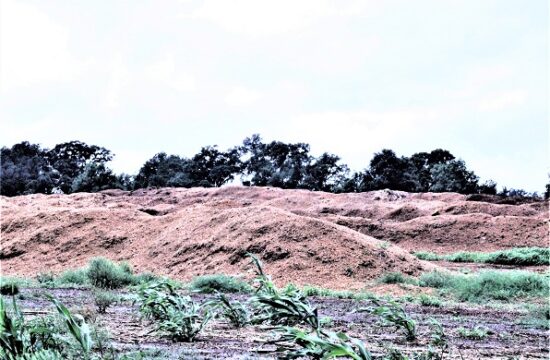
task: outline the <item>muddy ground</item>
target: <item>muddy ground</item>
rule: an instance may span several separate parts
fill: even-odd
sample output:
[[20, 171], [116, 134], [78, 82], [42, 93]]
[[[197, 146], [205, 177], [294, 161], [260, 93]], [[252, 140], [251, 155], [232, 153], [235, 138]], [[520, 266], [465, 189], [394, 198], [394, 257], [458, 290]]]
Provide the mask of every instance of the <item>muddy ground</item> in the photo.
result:
[[[374, 305], [368, 300], [337, 299], [320, 297], [310, 297], [312, 304], [318, 308], [321, 317], [330, 317], [330, 323], [324, 327], [334, 331], [344, 331], [349, 335], [363, 340], [374, 356], [381, 356], [391, 348], [396, 348], [408, 354], [428, 349], [431, 333], [428, 320], [435, 319], [442, 324], [450, 345], [446, 353], [445, 359], [521, 359], [525, 358], [548, 359], [549, 332], [528, 323], [525, 310], [496, 308], [492, 306], [465, 304], [455, 304], [432, 307], [409, 303], [405, 305], [406, 312], [418, 322], [418, 341], [407, 342], [402, 331], [380, 325], [378, 316], [355, 310]], [[19, 305], [28, 316], [53, 312], [53, 306], [42, 295], [47, 292], [58, 298], [70, 308], [83, 314], [99, 328], [107, 329], [110, 334], [112, 347], [121, 352], [144, 350], [150, 354], [157, 350], [162, 354], [160, 358], [175, 359], [262, 359], [278, 358], [274, 346], [267, 344], [275, 335], [274, 329], [267, 326], [249, 326], [242, 329], [234, 329], [227, 322], [220, 320], [211, 321], [193, 343], [173, 343], [152, 333], [152, 327], [144, 320], [140, 320], [137, 305], [127, 300], [109, 308], [106, 314], [97, 314], [94, 309], [93, 296], [91, 290], [75, 289], [42, 289], [28, 288], [22, 290]], [[471, 328], [483, 325], [488, 331], [487, 337], [481, 340], [468, 340], [459, 335], [458, 328]], [[195, 301], [203, 302], [212, 296], [199, 294], [191, 294]], [[232, 299], [246, 300], [244, 295], [232, 295]]]

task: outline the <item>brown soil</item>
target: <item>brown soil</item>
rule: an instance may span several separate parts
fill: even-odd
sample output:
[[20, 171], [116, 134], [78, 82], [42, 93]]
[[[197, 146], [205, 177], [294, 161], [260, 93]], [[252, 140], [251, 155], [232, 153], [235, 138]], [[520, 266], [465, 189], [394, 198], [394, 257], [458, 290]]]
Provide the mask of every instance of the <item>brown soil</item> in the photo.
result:
[[312, 284], [338, 289], [355, 289], [363, 287], [366, 281], [389, 271], [399, 271], [413, 276], [434, 266], [413, 257], [408, 251], [429, 250], [441, 253], [468, 250], [488, 251], [518, 246], [548, 246], [548, 202], [514, 205], [509, 205], [467, 200], [467, 196], [451, 193], [431, 194], [412, 194], [388, 190], [357, 194], [340, 194], [268, 188], [227, 187], [220, 189], [154, 189], [131, 192], [109, 191], [94, 194], [52, 195], [32, 195], [10, 198], [2, 197], [1, 240], [0, 260], [3, 274], [30, 275], [46, 271], [56, 272], [84, 265], [91, 257], [106, 256], [115, 260], [127, 260], [139, 271], [151, 271], [184, 280], [206, 273], [241, 274], [247, 263], [246, 252], [257, 254], [264, 260], [266, 269], [278, 283]]

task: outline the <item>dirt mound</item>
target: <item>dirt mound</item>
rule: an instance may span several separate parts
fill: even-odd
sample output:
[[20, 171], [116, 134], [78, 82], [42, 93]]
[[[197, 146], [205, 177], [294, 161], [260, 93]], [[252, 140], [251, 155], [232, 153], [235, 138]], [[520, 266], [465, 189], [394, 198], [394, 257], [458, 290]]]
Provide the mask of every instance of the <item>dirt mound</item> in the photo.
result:
[[308, 283], [337, 289], [362, 287], [366, 280], [375, 278], [388, 271], [398, 271], [414, 275], [432, 266], [413, 257], [407, 251], [420, 250], [447, 252], [459, 250], [488, 250], [527, 245], [547, 246], [548, 203], [509, 205], [467, 201], [466, 196], [451, 193], [435, 194], [413, 194], [387, 190], [356, 194], [340, 194], [268, 188], [227, 187], [220, 189], [154, 189], [129, 192], [114, 190], [94, 194], [52, 195], [33, 195], [1, 199], [2, 206], [0, 259], [3, 273], [29, 275], [45, 271], [58, 272], [68, 268], [82, 266], [93, 256], [106, 256], [115, 260], [127, 260], [140, 271], [151, 271], [187, 280], [194, 276], [209, 273], [241, 274], [248, 263], [246, 252], [258, 254], [277, 283], [294, 282], [300, 284]]

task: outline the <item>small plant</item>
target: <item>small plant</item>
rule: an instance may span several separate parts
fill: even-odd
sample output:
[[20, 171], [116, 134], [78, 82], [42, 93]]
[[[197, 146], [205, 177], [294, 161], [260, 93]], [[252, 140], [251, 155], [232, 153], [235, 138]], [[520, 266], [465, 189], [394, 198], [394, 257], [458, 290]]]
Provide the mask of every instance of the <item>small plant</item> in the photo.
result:
[[223, 317], [227, 318], [234, 327], [239, 328], [243, 327], [250, 322], [250, 315], [248, 310], [244, 304], [238, 301], [231, 302], [224, 294], [218, 294], [216, 299], [209, 301], [205, 305], [220, 313]]
[[79, 269], [77, 270], [68, 270], [60, 274], [56, 280], [57, 284], [84, 285], [88, 284], [89, 280], [86, 269]]
[[318, 332], [320, 327], [318, 314], [316, 308], [312, 307], [306, 297], [294, 286], [289, 286], [281, 291], [276, 288], [269, 276], [264, 273], [261, 262], [253, 255], [249, 254], [256, 269], [256, 280], [258, 287], [255, 294], [250, 300], [255, 309], [255, 317], [251, 320], [255, 323], [261, 323], [266, 322], [278, 325], [289, 325], [306, 324], [314, 330]]
[[211, 318], [211, 313], [204, 310], [188, 296], [182, 296], [176, 293], [173, 287], [169, 282], [162, 281], [143, 285], [139, 290], [139, 295], [141, 303], [140, 307], [140, 311], [144, 317], [153, 319], [157, 332], [168, 337], [173, 341], [191, 342], [201, 331]]
[[55, 306], [61, 316], [64, 320], [67, 326], [69, 331], [81, 346], [81, 347], [85, 355], [89, 354], [92, 348], [92, 342], [90, 329], [88, 325], [80, 315], [72, 315], [70, 311], [60, 302], [56, 299], [50, 296], [49, 298]]
[[483, 327], [479, 326], [475, 326], [474, 328], [470, 328], [470, 329], [462, 327], [458, 329], [458, 333], [460, 337], [465, 338], [471, 340], [482, 340], [486, 338], [489, 333], [487, 329]]
[[405, 277], [402, 273], [398, 272], [390, 272], [382, 275], [382, 276], [379, 280], [380, 283], [387, 284], [399, 284], [407, 282]]
[[416, 340], [416, 323], [396, 301], [390, 301], [383, 305], [377, 298], [372, 300], [376, 306], [375, 308], [359, 309], [359, 311], [367, 311], [375, 315], [380, 316], [384, 324], [395, 326], [404, 330], [405, 332], [407, 341], [412, 341]]
[[250, 293], [252, 289], [249, 284], [238, 278], [237, 277], [220, 274], [208, 275], [196, 277], [191, 281], [191, 289], [204, 293], [212, 293], [216, 292], [227, 293]]
[[321, 333], [309, 333], [299, 329], [291, 327], [284, 327], [282, 335], [277, 339], [271, 342], [277, 346], [277, 352], [282, 353], [279, 358], [288, 359], [308, 358], [317, 359], [332, 359], [337, 357], [348, 358], [355, 360], [371, 360], [372, 356], [365, 347], [364, 343], [357, 339], [354, 339], [341, 332], [337, 333], [324, 331]]
[[96, 306], [97, 310], [97, 312], [102, 314], [106, 313], [107, 308], [117, 302], [117, 297], [113, 293], [106, 291], [101, 291], [99, 290], [94, 292], [94, 302]]

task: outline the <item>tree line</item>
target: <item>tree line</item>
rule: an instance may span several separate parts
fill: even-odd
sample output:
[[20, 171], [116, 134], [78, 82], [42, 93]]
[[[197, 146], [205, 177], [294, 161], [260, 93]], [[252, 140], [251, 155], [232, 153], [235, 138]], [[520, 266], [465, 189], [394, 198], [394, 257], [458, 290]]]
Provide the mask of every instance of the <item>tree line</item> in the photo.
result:
[[[106, 148], [77, 141], [66, 142], [49, 149], [25, 141], [12, 146], [1, 148], [0, 194], [6, 196], [40, 193], [46, 194], [57, 193], [95, 192], [107, 189], [131, 190], [154, 187], [219, 187], [239, 177], [244, 186], [270, 186], [288, 189], [303, 189], [336, 193], [351, 192], [361, 192], [383, 189], [401, 190], [411, 192], [456, 192], [464, 194], [497, 194], [497, 185], [494, 181], [480, 182], [478, 176], [466, 166], [465, 162], [444, 149], [416, 153], [409, 157], [397, 156], [393, 150], [385, 149], [375, 154], [364, 171], [352, 172], [336, 154], [324, 153], [317, 157], [310, 155], [310, 146], [305, 143], [264, 142], [260, 136], [256, 134], [243, 140], [242, 144], [223, 151], [216, 146], [206, 146], [190, 158], [160, 152], [145, 162], [136, 175], [116, 174], [106, 165], [115, 155]], [[504, 196], [539, 197], [536, 193], [530, 194], [522, 190], [504, 188], [499, 194]], [[546, 187], [545, 197], [550, 196], [550, 182]]]

